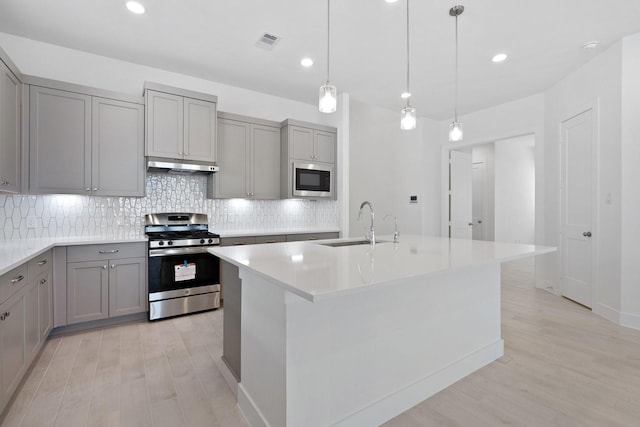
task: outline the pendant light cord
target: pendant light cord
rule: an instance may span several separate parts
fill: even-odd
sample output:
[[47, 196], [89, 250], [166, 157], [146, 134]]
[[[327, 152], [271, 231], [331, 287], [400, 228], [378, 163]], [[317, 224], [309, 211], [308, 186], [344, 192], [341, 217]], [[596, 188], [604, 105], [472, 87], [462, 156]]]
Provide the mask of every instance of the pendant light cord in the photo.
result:
[[330, 63], [329, 65], [330, 57], [330, 0], [327, 0], [327, 83], [325, 84], [329, 84], [330, 78]]
[[[410, 94], [410, 42], [409, 33], [410, 35], [409, 26], [409, 0], [407, 0], [406, 9], [406, 21], [407, 19], [406, 28], [406, 44], [407, 62], [407, 66], [406, 75], [407, 73], [406, 91], [408, 95]], [[409, 104], [409, 100], [410, 96], [407, 97], [407, 107]]]
[[458, 68], [458, 14], [456, 14], [455, 19], [455, 80], [456, 78], [455, 87], [455, 96], [454, 117], [454, 121], [457, 122], [458, 120], [457, 112], [458, 100], [458, 79], [459, 81], [458, 73], [459, 75]]

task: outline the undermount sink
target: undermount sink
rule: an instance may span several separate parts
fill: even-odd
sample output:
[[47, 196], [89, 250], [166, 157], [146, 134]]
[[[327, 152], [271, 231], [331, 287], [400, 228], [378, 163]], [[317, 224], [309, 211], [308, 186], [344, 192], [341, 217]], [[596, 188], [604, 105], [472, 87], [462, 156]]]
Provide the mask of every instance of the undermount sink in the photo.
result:
[[[371, 244], [371, 242], [367, 240], [357, 240], [355, 241], [342, 241], [338, 242], [318, 243], [318, 244], [326, 246], [335, 247], [351, 246], [360, 245], [364, 245]], [[378, 240], [374, 243], [383, 243], [386, 241], [382, 241]]]

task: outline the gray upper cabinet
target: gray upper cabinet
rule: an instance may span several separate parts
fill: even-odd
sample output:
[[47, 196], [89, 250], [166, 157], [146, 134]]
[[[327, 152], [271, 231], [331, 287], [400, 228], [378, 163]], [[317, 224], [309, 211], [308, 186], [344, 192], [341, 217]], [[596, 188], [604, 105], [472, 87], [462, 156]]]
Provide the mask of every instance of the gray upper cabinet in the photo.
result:
[[207, 162], [212, 163], [216, 162], [216, 115], [217, 97], [165, 86], [153, 83], [145, 83], [146, 121], [146, 145], [145, 154], [150, 157]]
[[144, 105], [119, 101], [103, 98], [93, 97], [92, 124], [92, 190], [94, 195], [105, 196], [143, 196], [145, 179], [144, 170]]
[[8, 67], [0, 60], [0, 192], [8, 192], [15, 193], [20, 192], [21, 182], [21, 102], [22, 85], [20, 81]]
[[288, 147], [288, 158], [312, 162], [335, 163], [336, 153], [336, 131], [334, 128], [291, 120], [283, 121], [283, 147]]
[[42, 87], [32, 86], [30, 90], [30, 189], [32, 193], [54, 193], [91, 194], [91, 96], [77, 93]]
[[[56, 84], [74, 90], [70, 90], [32, 85], [30, 89], [29, 107], [30, 155], [30, 192], [34, 194], [53, 193], [97, 195], [102, 196], [144, 196], [144, 108], [141, 97], [138, 103], [93, 95], [91, 88], [84, 88], [73, 85]], [[83, 88], [88, 93], [80, 93]]]
[[215, 198], [223, 198], [280, 199], [280, 129], [278, 123], [254, 118], [219, 112], [218, 125], [218, 164], [221, 171], [210, 178], [215, 182]]

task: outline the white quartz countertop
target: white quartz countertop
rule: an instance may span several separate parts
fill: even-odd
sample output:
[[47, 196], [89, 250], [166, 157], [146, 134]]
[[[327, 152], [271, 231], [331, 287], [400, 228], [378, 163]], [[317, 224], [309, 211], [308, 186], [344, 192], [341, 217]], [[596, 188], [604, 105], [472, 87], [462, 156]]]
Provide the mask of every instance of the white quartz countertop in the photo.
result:
[[248, 269], [266, 278], [281, 287], [311, 301], [363, 291], [379, 286], [391, 285], [408, 278], [444, 274], [449, 271], [463, 269], [490, 263], [503, 262], [556, 251], [554, 247], [467, 240], [413, 235], [402, 235], [399, 243], [393, 244], [391, 236], [383, 236], [379, 238], [389, 242], [383, 243], [336, 247], [325, 246], [320, 244], [359, 239], [340, 239], [312, 242], [294, 242], [211, 248], [209, 252], [243, 269]]
[[56, 246], [63, 246], [95, 244], [145, 242], [148, 240], [144, 234], [139, 235], [117, 236], [107, 236], [103, 235], [93, 236], [69, 237], [54, 237], [25, 239], [5, 240], [0, 240], [0, 275], [4, 274], [23, 263]]

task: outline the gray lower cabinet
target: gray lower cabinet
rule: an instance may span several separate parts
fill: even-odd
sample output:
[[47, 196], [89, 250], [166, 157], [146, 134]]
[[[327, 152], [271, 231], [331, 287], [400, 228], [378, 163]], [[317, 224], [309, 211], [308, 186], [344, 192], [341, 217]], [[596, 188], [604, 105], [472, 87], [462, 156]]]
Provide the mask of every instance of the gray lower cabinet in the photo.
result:
[[20, 81], [4, 63], [0, 59], [0, 192], [5, 192], [18, 193], [21, 189], [21, 102], [22, 85]]
[[280, 199], [280, 128], [278, 123], [259, 119], [220, 112], [218, 116], [218, 163], [220, 171], [211, 177], [213, 187], [209, 192], [211, 197], [220, 198]]
[[144, 196], [144, 106], [140, 103], [122, 101], [61, 89], [31, 85], [29, 100], [30, 177], [29, 189], [32, 194], [55, 193], [96, 195], [101, 196]]
[[52, 274], [51, 250], [20, 266], [0, 277], [0, 415], [44, 343], [51, 329], [52, 321], [52, 307], [50, 279]]
[[67, 314], [66, 324], [68, 325], [147, 311], [146, 264], [145, 243], [73, 246], [67, 249], [67, 281], [66, 294], [67, 304], [66, 308]]
[[201, 94], [167, 86], [145, 82], [146, 122], [147, 141], [145, 152], [147, 156], [161, 158], [186, 160], [208, 162], [212, 163], [216, 161], [216, 126], [217, 96]]
[[308, 241], [330, 239], [335, 239], [339, 237], [339, 232], [324, 232], [320, 233], [311, 233], [289, 234], [287, 236], [287, 242], [298, 241]]

